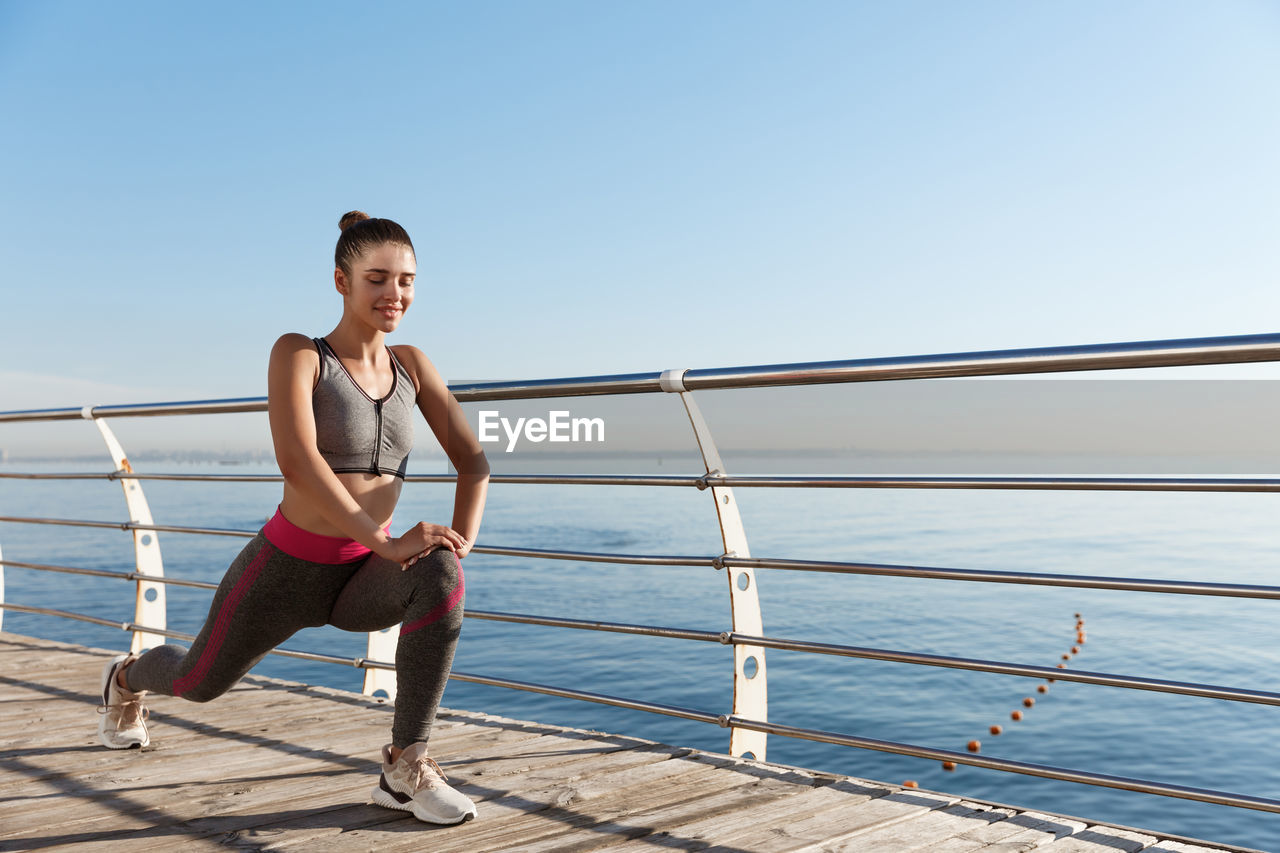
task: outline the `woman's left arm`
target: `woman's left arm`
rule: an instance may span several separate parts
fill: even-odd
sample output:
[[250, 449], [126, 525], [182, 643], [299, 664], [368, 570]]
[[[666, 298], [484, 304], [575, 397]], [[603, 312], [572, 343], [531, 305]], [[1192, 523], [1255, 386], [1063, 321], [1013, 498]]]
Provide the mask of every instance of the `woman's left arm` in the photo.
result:
[[475, 543], [481, 523], [487, 492], [490, 468], [480, 443], [466, 420], [465, 414], [430, 360], [416, 347], [401, 345], [394, 347], [396, 354], [409, 370], [417, 384], [417, 403], [434, 434], [457, 472], [452, 528], [466, 539], [466, 547], [457, 554], [463, 558]]

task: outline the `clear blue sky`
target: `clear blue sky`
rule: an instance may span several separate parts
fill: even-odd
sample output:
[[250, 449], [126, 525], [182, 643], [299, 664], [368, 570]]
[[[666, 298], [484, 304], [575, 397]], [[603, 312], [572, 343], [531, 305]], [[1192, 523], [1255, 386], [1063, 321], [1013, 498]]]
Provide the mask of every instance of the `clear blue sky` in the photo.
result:
[[324, 334], [340, 316], [330, 263], [340, 213], [355, 207], [402, 222], [417, 243], [420, 293], [395, 340], [420, 345], [450, 380], [539, 377], [1277, 331], [1280, 318], [1280, 4], [1257, 0], [1117, 2], [539, 2], [207, 3], [0, 0], [0, 157], [3, 161], [0, 409], [263, 394], [270, 343], [285, 330]]

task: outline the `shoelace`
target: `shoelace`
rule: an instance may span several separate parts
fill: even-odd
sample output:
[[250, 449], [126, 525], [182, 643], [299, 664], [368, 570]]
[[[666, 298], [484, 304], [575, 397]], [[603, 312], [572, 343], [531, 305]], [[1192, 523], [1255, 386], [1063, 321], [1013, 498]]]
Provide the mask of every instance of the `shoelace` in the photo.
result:
[[133, 700], [111, 705], [100, 705], [97, 709], [98, 714], [108, 714], [113, 709], [119, 709], [119, 718], [117, 722], [117, 728], [127, 728], [149, 718], [149, 709], [144, 705], [140, 696], [136, 696]]
[[434, 789], [436, 781], [443, 782], [447, 780], [446, 775], [433, 758], [424, 755], [410, 765], [409, 776], [415, 792], [425, 787]]

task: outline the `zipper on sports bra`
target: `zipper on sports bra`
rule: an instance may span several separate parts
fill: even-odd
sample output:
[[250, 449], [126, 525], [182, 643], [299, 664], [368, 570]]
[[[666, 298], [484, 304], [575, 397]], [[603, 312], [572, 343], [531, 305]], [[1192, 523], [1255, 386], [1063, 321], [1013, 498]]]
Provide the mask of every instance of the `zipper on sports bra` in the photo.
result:
[[383, 429], [382, 404], [382, 400], [375, 400], [375, 407], [376, 429], [376, 437], [370, 473], [376, 476], [380, 474], [379, 460]]

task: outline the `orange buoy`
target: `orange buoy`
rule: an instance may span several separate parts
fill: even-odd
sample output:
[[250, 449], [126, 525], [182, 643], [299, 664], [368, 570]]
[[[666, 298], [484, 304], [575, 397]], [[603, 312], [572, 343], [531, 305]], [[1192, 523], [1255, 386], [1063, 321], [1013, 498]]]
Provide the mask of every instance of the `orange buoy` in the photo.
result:
[[1056, 679], [1052, 678], [1046, 678], [1045, 681], [1051, 684], [1056, 682]]
[[971, 752], [976, 753], [980, 751], [981, 747], [980, 741], [975, 739], [971, 740], [967, 743], [967, 749]]
[[1011, 719], [1018, 721], [1022, 720], [1023, 716], [1022, 712], [1018, 710], [1014, 710], [1011, 714]]
[[1080, 650], [1078, 646], [1073, 646], [1071, 649], [1071, 654], [1074, 655], [1079, 654]]
[[992, 735], [999, 735], [1003, 732], [1002, 726], [998, 725], [992, 725], [989, 730]]
[[942, 763], [942, 766], [945, 771], [952, 772], [956, 770], [956, 763], [951, 761], [946, 761]]
[[902, 787], [907, 788], [918, 788], [918, 783], [914, 780], [906, 780], [902, 783]]
[[1036, 691], [1042, 694], [1047, 693], [1048, 689], [1047, 685], [1039, 685]]
[[1065, 669], [1066, 665], [1063, 663], [1058, 663], [1057, 668], [1061, 669]]
[[1070, 659], [1070, 655], [1068, 654], [1063, 654], [1062, 656], [1062, 660], [1066, 661]]
[[1078, 620], [1082, 618], [1080, 612], [1079, 614], [1078, 612], [1074, 614], [1075, 618]]
[[1028, 708], [1033, 707], [1035, 703], [1035, 699], [1031, 697], [1027, 697], [1022, 700], [1023, 705]]

